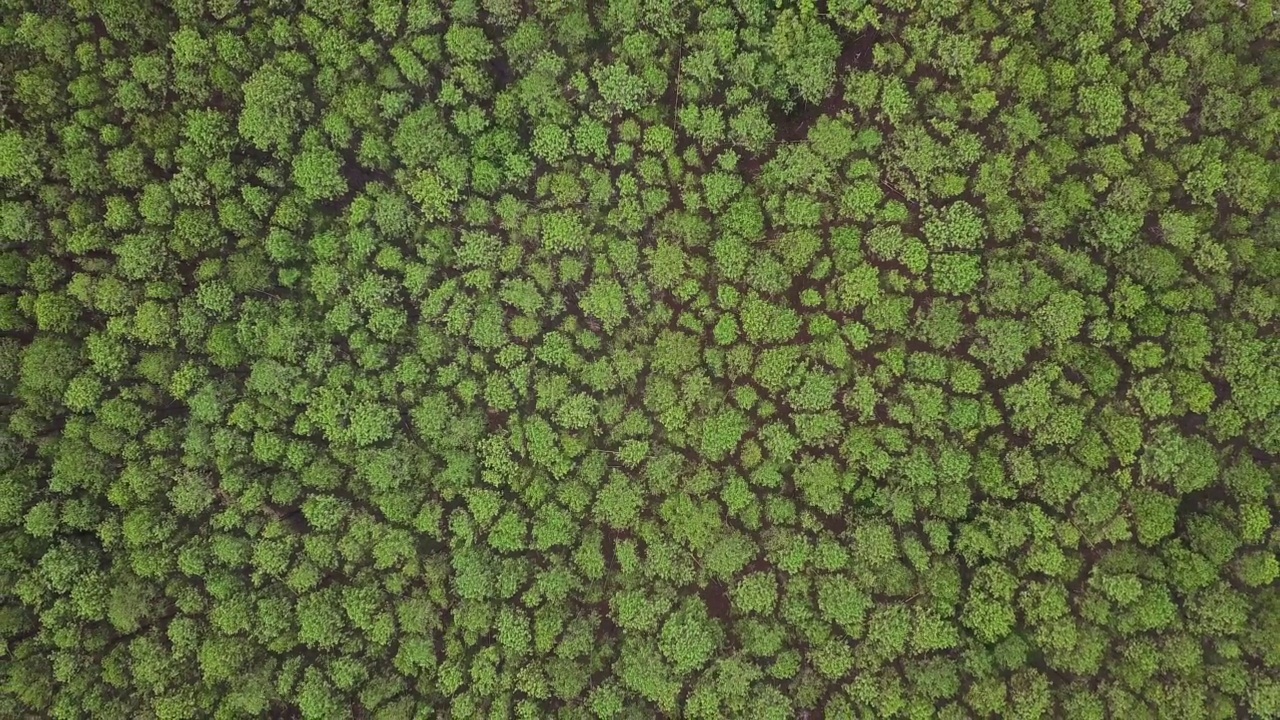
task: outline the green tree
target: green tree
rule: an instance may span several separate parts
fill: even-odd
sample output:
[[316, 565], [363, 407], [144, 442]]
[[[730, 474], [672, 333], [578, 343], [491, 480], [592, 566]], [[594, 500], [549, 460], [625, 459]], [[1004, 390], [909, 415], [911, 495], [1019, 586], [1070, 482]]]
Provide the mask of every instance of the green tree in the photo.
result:
[[309, 200], [327, 200], [335, 198], [347, 192], [347, 184], [341, 173], [342, 162], [338, 155], [331, 150], [325, 149], [310, 149], [295, 156], [293, 162], [293, 180]]
[[239, 133], [252, 145], [262, 150], [283, 152], [291, 147], [292, 141], [308, 112], [303, 89], [300, 83], [278, 63], [268, 62], [254, 72], [243, 85], [242, 90], [244, 99], [238, 122]]
[[741, 412], [734, 410], [725, 410], [708, 418], [703, 425], [701, 448], [702, 455], [712, 462], [720, 461], [736, 449], [748, 427], [746, 418]]
[[606, 332], [612, 332], [620, 326], [627, 312], [624, 292], [622, 286], [613, 278], [596, 278], [592, 283], [580, 301], [580, 305], [584, 312], [598, 320]]
[[690, 601], [671, 615], [662, 626], [659, 638], [659, 646], [677, 675], [685, 675], [702, 667], [710, 661], [720, 641], [718, 626], [708, 617], [705, 605], [698, 601]]

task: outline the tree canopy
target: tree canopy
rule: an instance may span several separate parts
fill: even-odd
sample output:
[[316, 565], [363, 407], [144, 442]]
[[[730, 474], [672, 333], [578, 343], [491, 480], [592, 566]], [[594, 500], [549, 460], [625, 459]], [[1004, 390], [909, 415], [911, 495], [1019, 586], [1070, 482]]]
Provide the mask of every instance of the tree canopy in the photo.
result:
[[0, 718], [90, 719], [380, 718], [1280, 718], [1280, 16], [1273, 0], [827, 0], [268, 0], [0, 0]]

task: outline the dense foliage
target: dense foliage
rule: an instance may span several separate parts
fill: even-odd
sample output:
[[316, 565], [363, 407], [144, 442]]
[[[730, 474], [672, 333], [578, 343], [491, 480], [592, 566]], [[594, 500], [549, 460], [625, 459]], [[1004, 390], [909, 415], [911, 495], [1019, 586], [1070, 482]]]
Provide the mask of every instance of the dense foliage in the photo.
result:
[[1280, 718], [1280, 206], [1280, 20], [1271, 0], [303, 0], [0, 0], [0, 717], [99, 718], [930, 718]]

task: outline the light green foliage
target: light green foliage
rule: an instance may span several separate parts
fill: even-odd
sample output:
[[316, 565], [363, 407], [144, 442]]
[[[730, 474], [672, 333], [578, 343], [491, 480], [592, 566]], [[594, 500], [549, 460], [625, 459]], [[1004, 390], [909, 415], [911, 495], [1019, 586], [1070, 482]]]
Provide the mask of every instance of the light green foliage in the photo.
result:
[[709, 460], [714, 462], [721, 460], [736, 449], [747, 428], [747, 419], [740, 411], [726, 410], [707, 420], [702, 431], [701, 453]]
[[21, 133], [12, 129], [0, 133], [0, 179], [10, 182], [19, 181], [32, 170], [31, 163], [31, 154]]
[[777, 579], [768, 573], [753, 573], [743, 578], [733, 590], [732, 594], [734, 605], [743, 612], [766, 615], [771, 614], [775, 606], [777, 595]]
[[827, 514], [838, 514], [844, 506], [844, 493], [847, 488], [845, 479], [829, 458], [823, 461], [807, 461], [802, 463], [795, 476], [795, 484], [809, 504]]
[[1079, 102], [1086, 119], [1085, 132], [1092, 136], [1105, 137], [1113, 135], [1118, 131], [1124, 119], [1126, 108], [1120, 89], [1110, 84], [1082, 85], [1079, 90]]
[[924, 226], [924, 234], [931, 247], [938, 249], [954, 248], [959, 249], [971, 249], [979, 247], [986, 232], [983, 221], [977, 209], [963, 201], [949, 205], [934, 218], [929, 220]]
[[953, 295], [959, 295], [973, 292], [982, 280], [982, 274], [979, 257], [973, 255], [953, 253], [944, 253], [933, 256], [931, 260], [933, 285], [942, 293]]
[[459, 198], [456, 188], [451, 187], [436, 173], [423, 170], [405, 190], [417, 204], [424, 218], [428, 221], [436, 221], [448, 218], [452, 213], [452, 206]]
[[835, 79], [835, 61], [840, 49], [839, 39], [828, 25], [811, 12], [799, 12], [789, 8], [784, 10], [774, 25], [770, 39], [770, 49], [779, 62], [784, 76], [801, 99], [812, 104], [817, 104], [830, 93]]
[[283, 151], [288, 148], [295, 133], [299, 130], [305, 108], [302, 85], [282, 67], [274, 63], [267, 63], [256, 70], [243, 85], [244, 104], [239, 117], [238, 126], [241, 136], [258, 149]]
[[622, 62], [612, 62], [593, 69], [592, 76], [601, 97], [613, 113], [633, 112], [639, 109], [647, 93], [647, 89], [642, 79], [634, 74]]
[[581, 300], [581, 306], [584, 312], [598, 319], [605, 330], [611, 332], [620, 326], [627, 312], [623, 288], [615, 279], [596, 279]]
[[580, 215], [570, 212], [556, 212], [548, 215], [544, 218], [542, 228], [542, 243], [544, 248], [550, 252], [575, 251], [583, 249], [586, 245], [589, 234], [589, 230]]
[[306, 150], [295, 157], [293, 164], [293, 179], [309, 200], [326, 200], [335, 198], [347, 191], [347, 184], [341, 175], [342, 161], [333, 151], [325, 149]]
[[692, 602], [671, 615], [663, 625], [659, 637], [659, 647], [670, 662], [675, 673], [684, 675], [705, 665], [711, 658], [719, 642], [717, 628], [707, 615], [705, 606], [698, 602]]
[[745, 335], [754, 343], [781, 343], [793, 339], [800, 328], [800, 318], [794, 309], [775, 305], [765, 300], [755, 297], [745, 299], [742, 307], [740, 319]]

